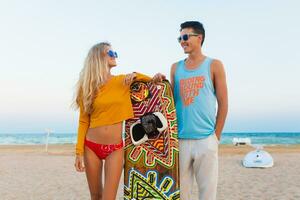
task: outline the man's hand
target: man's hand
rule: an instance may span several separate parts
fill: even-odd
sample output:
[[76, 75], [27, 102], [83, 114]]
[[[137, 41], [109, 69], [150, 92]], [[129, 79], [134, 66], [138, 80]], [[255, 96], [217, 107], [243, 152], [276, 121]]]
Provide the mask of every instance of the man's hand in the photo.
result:
[[153, 82], [156, 83], [161, 82], [166, 79], [166, 76], [160, 73], [158, 73], [154, 75], [152, 79]]

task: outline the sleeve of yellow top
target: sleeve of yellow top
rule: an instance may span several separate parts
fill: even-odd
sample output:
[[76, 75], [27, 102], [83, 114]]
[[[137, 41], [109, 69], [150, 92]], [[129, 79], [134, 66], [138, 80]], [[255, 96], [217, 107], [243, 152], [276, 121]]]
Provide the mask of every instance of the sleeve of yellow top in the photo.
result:
[[152, 78], [146, 75], [139, 73], [135, 72], [136, 74], [136, 80], [141, 81], [151, 81], [152, 79]]
[[86, 113], [84, 111], [83, 104], [84, 103], [80, 102], [80, 111], [79, 118], [78, 133], [77, 138], [76, 151], [76, 155], [83, 155], [84, 149], [84, 142], [87, 131], [89, 127], [90, 121], [90, 116]]

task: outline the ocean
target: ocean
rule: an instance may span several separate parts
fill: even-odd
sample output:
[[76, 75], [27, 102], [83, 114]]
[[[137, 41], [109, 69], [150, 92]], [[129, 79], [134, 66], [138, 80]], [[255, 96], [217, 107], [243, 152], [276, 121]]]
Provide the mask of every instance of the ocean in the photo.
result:
[[[234, 133], [222, 133], [221, 144], [232, 144], [232, 139], [237, 137], [238, 138], [250, 138], [252, 144], [275, 145], [285, 145], [300, 144], [300, 132], [256, 132], [248, 133], [244, 132], [240, 133], [239, 131]], [[47, 133], [36, 133], [32, 134], [28, 133], [24, 134], [6, 134], [0, 133], [0, 145], [11, 145], [26, 144], [30, 145], [35, 144], [45, 144], [47, 140]], [[49, 137], [48, 144], [76, 144], [77, 135], [74, 133], [52, 133]]]

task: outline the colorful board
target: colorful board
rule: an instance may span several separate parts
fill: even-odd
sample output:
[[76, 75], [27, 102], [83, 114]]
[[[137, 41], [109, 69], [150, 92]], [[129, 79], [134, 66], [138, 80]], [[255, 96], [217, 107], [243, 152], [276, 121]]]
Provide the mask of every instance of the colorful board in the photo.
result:
[[[155, 84], [151, 82], [136, 82], [131, 85], [131, 92], [132, 104], [134, 112], [134, 118], [127, 120], [125, 124], [125, 149], [124, 188], [124, 199], [129, 200], [155, 199], [170, 200], [175, 200], [180, 199], [179, 187], [180, 185], [179, 179], [178, 140], [176, 114], [172, 91], [170, 84], [166, 80], [161, 83]], [[131, 140], [130, 127], [135, 123], [143, 116], [147, 113], [152, 113], [155, 112], [161, 112], [167, 120], [168, 125], [166, 129], [155, 136], [151, 137], [146, 141], [139, 145], [134, 145]]]

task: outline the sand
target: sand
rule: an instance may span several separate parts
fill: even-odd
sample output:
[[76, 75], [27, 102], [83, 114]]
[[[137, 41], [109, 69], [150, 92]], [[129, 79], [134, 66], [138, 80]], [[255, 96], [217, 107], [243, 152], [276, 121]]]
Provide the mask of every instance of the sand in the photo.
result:
[[[74, 145], [50, 145], [47, 153], [45, 147], [40, 145], [0, 145], [0, 200], [25, 200], [29, 199], [36, 200], [69, 200], [76, 199], [81, 200], [90, 199], [85, 174], [76, 172], [74, 168]], [[274, 146], [265, 148], [274, 157], [274, 167], [266, 169], [249, 169], [242, 167], [241, 161], [246, 153], [253, 149], [249, 147], [236, 147], [229, 145], [220, 145], [219, 154], [219, 169], [218, 200], [295, 200], [300, 199], [300, 146]], [[121, 178], [117, 200], [122, 198], [122, 186], [123, 180]], [[197, 199], [197, 190], [194, 183], [192, 199]]]

